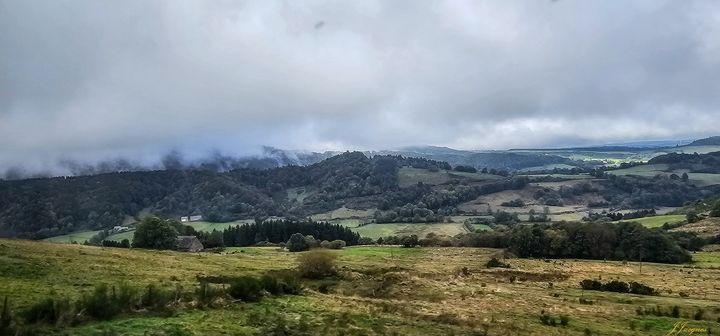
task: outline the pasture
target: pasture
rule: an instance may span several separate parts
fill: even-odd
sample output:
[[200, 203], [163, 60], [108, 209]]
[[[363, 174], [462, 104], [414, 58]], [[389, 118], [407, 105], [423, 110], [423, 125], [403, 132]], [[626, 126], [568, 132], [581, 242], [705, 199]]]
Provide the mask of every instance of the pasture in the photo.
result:
[[470, 173], [453, 171], [441, 170], [434, 172], [429, 170], [409, 167], [403, 167], [399, 169], [398, 176], [398, 183], [400, 187], [406, 187], [414, 185], [420, 182], [430, 185], [437, 185], [444, 184], [453, 179], [464, 180], [471, 182], [478, 182], [499, 179], [503, 177], [497, 175], [477, 173]]
[[438, 235], [443, 235], [454, 236], [458, 234], [468, 232], [463, 223], [373, 223], [354, 228], [352, 229], [362, 236], [374, 239], [390, 236], [403, 236], [416, 235], [422, 239], [429, 233], [434, 233]]
[[[612, 261], [505, 259], [511, 268], [488, 268], [484, 265], [491, 257], [500, 255], [500, 250], [475, 248], [412, 248], [361, 246], [336, 251], [339, 277], [326, 280], [322, 292], [314, 281], [308, 281], [303, 295], [267, 298], [257, 303], [229, 303], [202, 310], [185, 307], [168, 317], [128, 314], [108, 321], [92, 322], [62, 329], [49, 328], [42, 334], [103, 335], [253, 335], [270, 333], [268, 327], [302, 330], [309, 334], [352, 335], [484, 335], [666, 335], [678, 321], [714, 334], [720, 330], [718, 325], [720, 294], [716, 281], [720, 274], [720, 252], [701, 252], [694, 254], [696, 264], [674, 265]], [[237, 276], [295, 267], [298, 254], [271, 248], [232, 249], [224, 253], [187, 253], [109, 248], [0, 239], [0, 297], [7, 297], [14, 313], [53, 293], [76, 297], [102, 283], [113, 284], [124, 282], [139, 285], [158, 283], [168, 287], [194, 291], [197, 275]], [[637, 281], [659, 290], [659, 295], [653, 296], [581, 290], [578, 283], [584, 279]], [[669, 309], [677, 307], [677, 317], [638, 314], [639, 309]], [[557, 318], [565, 315], [566, 325], [542, 324], [541, 313]], [[701, 309], [704, 315], [695, 320]]]
[[704, 173], [692, 173], [685, 170], [669, 170], [668, 164], [651, 164], [647, 165], [641, 165], [628, 168], [612, 170], [608, 171], [608, 173], [618, 175], [632, 175], [646, 177], [653, 177], [657, 175], [668, 176], [672, 174], [681, 175], [684, 173], [688, 174], [689, 181], [699, 187], [703, 187], [720, 184], [720, 174]]
[[665, 224], [675, 224], [680, 223], [686, 220], [686, 215], [659, 215], [657, 216], [653, 216], [635, 219], [631, 219], [623, 220], [621, 221], [628, 222], [636, 222], [646, 227], [651, 228], [661, 227]]
[[82, 243], [101, 231], [82, 231], [69, 234], [52, 237], [44, 239], [46, 241], [58, 243], [74, 243], [72, 242]]

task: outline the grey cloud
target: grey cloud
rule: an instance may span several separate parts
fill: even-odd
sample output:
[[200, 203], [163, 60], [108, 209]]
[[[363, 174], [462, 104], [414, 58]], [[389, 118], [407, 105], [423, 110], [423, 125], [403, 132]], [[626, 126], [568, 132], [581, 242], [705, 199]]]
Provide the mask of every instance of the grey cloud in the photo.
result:
[[282, 2], [268, 1], [38, 1], [0, 0], [0, 168], [23, 165], [47, 170], [60, 160], [93, 160], [126, 157], [139, 162], [157, 160], [174, 148], [195, 156], [215, 150], [230, 154], [257, 153], [262, 145], [298, 149], [377, 149], [419, 144], [444, 145], [475, 149], [541, 146], [619, 141], [628, 139], [693, 137], [713, 134], [719, 121], [720, 85], [720, 4], [714, 1], [366, 1], [345, 2], [305, 1]]

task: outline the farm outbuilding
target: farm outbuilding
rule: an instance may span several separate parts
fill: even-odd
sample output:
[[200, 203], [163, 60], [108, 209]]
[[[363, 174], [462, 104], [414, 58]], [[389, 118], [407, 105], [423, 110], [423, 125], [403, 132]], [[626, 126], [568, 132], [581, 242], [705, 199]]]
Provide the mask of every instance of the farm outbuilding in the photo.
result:
[[197, 252], [202, 251], [204, 247], [196, 236], [177, 236], [177, 246], [176, 250], [184, 252]]

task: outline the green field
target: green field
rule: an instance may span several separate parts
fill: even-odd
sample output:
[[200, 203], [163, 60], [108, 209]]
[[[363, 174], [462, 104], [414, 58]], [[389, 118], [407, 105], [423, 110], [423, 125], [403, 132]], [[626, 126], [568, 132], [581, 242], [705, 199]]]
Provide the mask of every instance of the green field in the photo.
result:
[[454, 171], [440, 170], [435, 172], [425, 169], [406, 167], [401, 167], [398, 173], [398, 182], [401, 187], [406, 187], [414, 185], [420, 182], [431, 185], [437, 185], [446, 183], [453, 179], [467, 180], [474, 182], [478, 181], [495, 180], [503, 177], [489, 174], [458, 172]]
[[593, 177], [589, 175], [584, 174], [580, 175], [560, 174], [527, 174], [523, 175], [519, 175], [533, 178], [537, 178], [550, 177], [568, 180], [577, 180], [592, 179]]
[[720, 268], [720, 252], [695, 252], [693, 255], [693, 260], [694, 264], [700, 267], [707, 268], [713, 268], [717, 269]]
[[609, 173], [619, 175], [631, 175], [647, 177], [653, 177], [657, 175], [668, 176], [672, 174], [682, 175], [682, 174], [687, 172], [690, 182], [702, 187], [713, 185], [720, 184], [720, 174], [704, 173], [691, 173], [686, 170], [678, 170], [670, 171], [667, 164], [651, 164], [647, 165], [643, 165], [627, 168], [607, 171]]
[[360, 226], [366, 223], [370, 222], [370, 219], [336, 219], [330, 221], [331, 223], [338, 224], [351, 228], [355, 228]]
[[463, 223], [376, 223], [361, 226], [353, 229], [353, 231], [358, 232], [361, 236], [376, 239], [381, 237], [394, 236], [403, 236], [416, 235], [422, 239], [430, 232], [440, 235], [454, 236], [458, 234], [468, 232]]
[[118, 242], [123, 240], [126, 239], [132, 242], [134, 237], [135, 230], [129, 230], [124, 232], [111, 235], [106, 238], [106, 240], [118, 241]]
[[58, 243], [71, 243], [73, 242], [82, 243], [87, 240], [88, 240], [93, 236], [100, 232], [100, 230], [96, 231], [83, 231], [64, 235], [52, 237], [43, 240]]
[[193, 227], [195, 230], [200, 231], [210, 232], [214, 230], [222, 231], [227, 228], [244, 224], [249, 223], [254, 223], [254, 220], [250, 219], [245, 220], [239, 220], [231, 222], [220, 223], [216, 223], [204, 221], [199, 221], [195, 222], [185, 223], [183, 224]]
[[[223, 223], [215, 223], [203, 221], [185, 223], [183, 224], [188, 225], [199, 231], [211, 232], [213, 229], [221, 231], [229, 227], [240, 225], [244, 223], [251, 223], [255, 220], [240, 220], [236, 221]], [[101, 231], [85, 231], [64, 235], [52, 237], [43, 240], [58, 243], [71, 243], [73, 242], [82, 243]], [[125, 232], [114, 234], [107, 237], [106, 240], [122, 241], [124, 239], [129, 239], [132, 243], [134, 232], [134, 228]]]
[[682, 222], [686, 220], [686, 215], [660, 215], [658, 216], [654, 216], [635, 219], [627, 220], [622, 220], [625, 222], [636, 222], [641, 224], [646, 227], [650, 228], [661, 227], [666, 223], [670, 224], [674, 224]]
[[668, 174], [668, 164], [647, 164], [645, 165], [633, 166], [633, 167], [608, 171], [608, 173], [619, 175], [632, 175], [648, 177], [652, 177], [656, 175], [663, 175]]
[[520, 169], [521, 172], [545, 171], [556, 169], [570, 169], [575, 168], [577, 167], [565, 164], [548, 164], [541, 166], [531, 167]]
[[[704, 328], [714, 335], [720, 329], [717, 323], [720, 291], [716, 281], [720, 276], [720, 252], [695, 252], [695, 264], [673, 265], [612, 261], [519, 259], [505, 259], [512, 269], [488, 269], [484, 265], [490, 258], [499, 254], [501, 250], [476, 248], [414, 248], [359, 246], [336, 251], [339, 276], [320, 281], [305, 280], [303, 295], [270, 297], [256, 303], [246, 303], [223, 300], [211, 308], [197, 309], [191, 304], [181, 305], [168, 317], [132, 311], [106, 321], [91, 321], [71, 326], [41, 326], [34, 334], [49, 335], [423, 335], [666, 335], [676, 322], [687, 322], [689, 327]], [[139, 287], [154, 284], [183, 293], [196, 292], [198, 275], [231, 277], [262, 274], [267, 271], [294, 268], [301, 253], [290, 253], [274, 248], [233, 248], [223, 253], [188, 253], [112, 248], [0, 239], [0, 298], [7, 297], [15, 317], [35, 303], [49, 297], [78, 298], [100, 284], [116, 285], [122, 282]], [[578, 283], [584, 279], [637, 281], [660, 290], [659, 296], [652, 296], [581, 290]], [[669, 308], [675, 306], [679, 308], [679, 318], [636, 314], [638, 308]], [[554, 316], [567, 316], [567, 326], [544, 325], [539, 318], [541, 311]], [[692, 317], [702, 308], [705, 316], [697, 320]]]
[[318, 221], [328, 221], [342, 219], [359, 219], [370, 218], [378, 210], [374, 208], [370, 209], [353, 209], [342, 207], [337, 209], [323, 213], [316, 214], [311, 216], [312, 219]]

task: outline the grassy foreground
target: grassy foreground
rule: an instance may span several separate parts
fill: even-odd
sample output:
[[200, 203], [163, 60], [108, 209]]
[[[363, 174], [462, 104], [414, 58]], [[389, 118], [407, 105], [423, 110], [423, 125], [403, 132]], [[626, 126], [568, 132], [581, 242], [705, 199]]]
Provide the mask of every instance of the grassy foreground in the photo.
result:
[[[267, 327], [285, 323], [291, 335], [319, 334], [330, 335], [468, 335], [666, 335], [676, 322], [688, 322], [688, 326], [704, 329], [714, 334], [719, 333], [720, 301], [720, 252], [696, 253], [697, 265], [673, 265], [628, 263], [609, 261], [505, 259], [513, 268], [486, 268], [485, 264], [491, 257], [500, 255], [501, 251], [492, 249], [372, 247], [350, 247], [338, 252], [337, 264], [341, 277], [308, 283], [304, 295], [269, 298], [257, 303], [238, 303], [206, 310], [180, 310], [171, 317], [125, 316], [108, 321], [89, 323], [63, 329], [50, 329], [47, 333], [79, 335], [243, 335], [268, 334]], [[232, 248], [223, 253], [187, 253], [109, 248], [0, 239], [0, 298], [7, 296], [14, 310], [20, 311], [53, 292], [75, 297], [101, 283], [112, 284], [123, 282], [139, 285], [154, 283], [191, 288], [196, 285], [196, 276], [220, 276], [257, 275], [269, 270], [290, 268], [296, 265], [296, 254], [280, 251], [274, 248]], [[658, 297], [580, 290], [578, 282], [587, 279], [637, 281], [661, 290]], [[680, 313], [678, 318], [638, 314], [636, 310], [657, 307], [668, 310], [677, 305]], [[567, 326], [552, 326], [541, 323], [541, 312], [551, 316], [568, 316]], [[699, 321], [694, 319], [700, 308], [705, 313]]]

